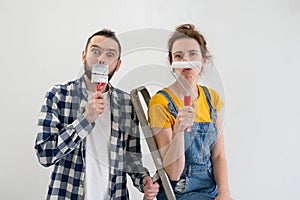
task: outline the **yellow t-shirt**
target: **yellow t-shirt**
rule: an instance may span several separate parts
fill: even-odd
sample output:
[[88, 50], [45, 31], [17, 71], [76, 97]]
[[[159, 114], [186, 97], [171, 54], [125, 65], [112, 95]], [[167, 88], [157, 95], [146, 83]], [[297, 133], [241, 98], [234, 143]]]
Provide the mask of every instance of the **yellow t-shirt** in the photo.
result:
[[[169, 102], [163, 94], [158, 93], [154, 95], [151, 99], [149, 103], [149, 107], [148, 111], [149, 121], [151, 128], [172, 128], [175, 123], [175, 119], [173, 115], [169, 112], [168, 107]], [[191, 104], [196, 103], [195, 112], [195, 122], [210, 122], [211, 120], [210, 115], [210, 111], [208, 103], [206, 98], [205, 93], [201, 86], [198, 85], [198, 89], [199, 95], [197, 99], [191, 102]], [[224, 103], [220, 98], [218, 93], [212, 89], [208, 88], [209, 94], [210, 92], [211, 102], [212, 106], [218, 111], [223, 107]], [[168, 88], [164, 88], [163, 90], [168, 93], [173, 100], [178, 109], [184, 106], [184, 101], [177, 98]]]

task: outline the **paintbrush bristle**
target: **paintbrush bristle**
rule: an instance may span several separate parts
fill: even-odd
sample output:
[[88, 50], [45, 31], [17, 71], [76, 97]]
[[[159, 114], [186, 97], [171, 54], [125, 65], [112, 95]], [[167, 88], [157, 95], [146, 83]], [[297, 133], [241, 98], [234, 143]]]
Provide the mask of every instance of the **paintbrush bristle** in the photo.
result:
[[108, 83], [108, 69], [109, 69], [108, 65], [100, 64], [93, 64], [92, 67], [92, 75], [91, 79], [92, 79], [91, 81], [95, 83]]

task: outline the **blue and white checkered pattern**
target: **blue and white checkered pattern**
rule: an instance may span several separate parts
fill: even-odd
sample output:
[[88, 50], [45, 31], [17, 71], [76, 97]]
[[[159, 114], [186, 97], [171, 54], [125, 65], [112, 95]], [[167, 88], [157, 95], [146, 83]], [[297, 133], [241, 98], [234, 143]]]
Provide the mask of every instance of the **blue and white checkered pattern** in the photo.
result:
[[[38, 159], [41, 164], [46, 167], [54, 165], [48, 192], [47, 199], [84, 199], [85, 159], [85, 146], [86, 136], [90, 133], [93, 128], [94, 124], [90, 124], [83, 115], [88, 97], [83, 77], [81, 78], [63, 85], [57, 85], [47, 92], [44, 103], [42, 106], [38, 121], [39, 132], [38, 132], [35, 144], [35, 148]], [[138, 121], [128, 94], [109, 85], [109, 93], [111, 97], [111, 118], [110, 173], [110, 195], [107, 199], [121, 200], [129, 198], [127, 187], [126, 173], [130, 175], [135, 186], [141, 191], [143, 191], [143, 177], [147, 174], [146, 170], [142, 165], [140, 139]]]

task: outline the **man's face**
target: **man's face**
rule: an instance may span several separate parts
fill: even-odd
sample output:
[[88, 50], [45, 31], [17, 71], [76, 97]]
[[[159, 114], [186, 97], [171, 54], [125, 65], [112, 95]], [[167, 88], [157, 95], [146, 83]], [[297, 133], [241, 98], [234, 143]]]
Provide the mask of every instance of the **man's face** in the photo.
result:
[[122, 61], [118, 59], [120, 54], [117, 42], [112, 39], [108, 38], [104, 36], [94, 36], [90, 41], [88, 45], [87, 50], [82, 53], [82, 59], [84, 63], [84, 67], [85, 73], [90, 80], [91, 80], [91, 75], [92, 65], [95, 64], [104, 64], [109, 66], [109, 80], [110, 80], [114, 73], [116, 71], [119, 69], [121, 62]]

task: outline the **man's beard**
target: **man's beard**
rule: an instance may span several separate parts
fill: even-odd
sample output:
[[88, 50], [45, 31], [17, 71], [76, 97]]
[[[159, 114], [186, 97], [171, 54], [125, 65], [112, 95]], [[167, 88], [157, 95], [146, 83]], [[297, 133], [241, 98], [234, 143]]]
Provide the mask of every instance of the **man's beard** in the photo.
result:
[[88, 66], [86, 60], [84, 62], [84, 73], [89, 80], [91, 81], [91, 79], [92, 71], [88, 69]]
[[[84, 73], [91, 82], [92, 79], [92, 71], [88, 69], [88, 65], [86, 59], [84, 62]], [[116, 71], [117, 67], [112, 71], [112, 72], [108, 74], [108, 82], [110, 81]]]

